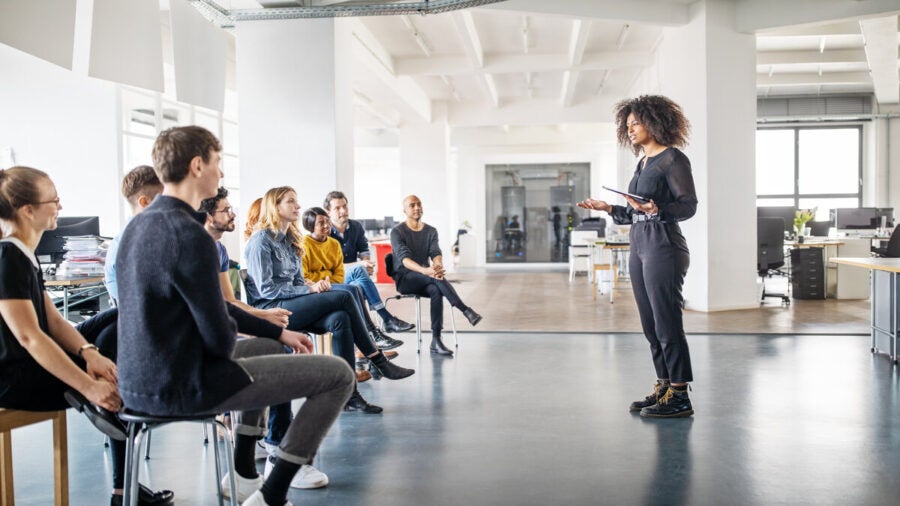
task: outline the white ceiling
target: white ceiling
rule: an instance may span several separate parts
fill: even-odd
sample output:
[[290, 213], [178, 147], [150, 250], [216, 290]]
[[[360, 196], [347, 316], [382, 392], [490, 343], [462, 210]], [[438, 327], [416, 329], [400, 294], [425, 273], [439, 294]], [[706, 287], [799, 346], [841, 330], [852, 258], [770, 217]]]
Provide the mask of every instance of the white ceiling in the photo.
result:
[[[430, 120], [431, 108], [424, 108], [409, 96], [430, 100], [431, 104], [446, 103], [449, 117], [464, 123], [477, 123], [479, 110], [487, 123], [500, 124], [516, 116], [509, 111], [529, 109], [540, 118], [578, 119], [578, 109], [589, 115], [594, 107], [604, 107], [607, 114], [609, 99], [627, 94], [642, 70], [653, 63], [653, 53], [666, 27], [687, 22], [690, 0], [632, 0], [626, 3], [610, 0], [510, 0], [485, 7], [427, 16], [365, 16], [347, 19], [365, 50], [355, 51], [356, 69], [354, 84], [359, 125], [381, 127]], [[795, 7], [782, 17], [816, 21], [797, 26], [779, 27], [778, 15], [764, 16], [774, 0], [738, 0], [739, 15], [754, 24], [757, 40], [757, 88], [759, 97], [859, 93], [874, 94], [878, 102], [887, 104], [900, 102], [900, 80], [898, 76], [898, 1], [817, 0], [781, 0], [777, 5]], [[395, 2], [323, 0], [287, 1], [220, 0], [216, 3], [225, 9], [270, 9], [277, 6], [310, 7]], [[821, 15], [861, 12], [867, 14], [836, 21], [816, 20], [817, 12], [803, 12], [803, 6], [823, 8]], [[895, 12], [875, 13], [878, 3], [895, 5]], [[373, 79], [372, 65], [391, 70]]]

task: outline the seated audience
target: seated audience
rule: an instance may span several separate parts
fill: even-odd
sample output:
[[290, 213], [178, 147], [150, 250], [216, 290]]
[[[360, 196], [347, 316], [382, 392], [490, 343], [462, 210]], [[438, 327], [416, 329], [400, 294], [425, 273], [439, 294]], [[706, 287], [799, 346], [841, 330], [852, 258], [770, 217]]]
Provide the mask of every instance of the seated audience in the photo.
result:
[[[163, 186], [157, 177], [152, 167], [143, 165], [135, 168], [128, 172], [123, 179], [121, 187], [121, 192], [130, 206], [132, 217], [144, 210], [163, 190]], [[116, 258], [120, 234], [111, 241], [107, 254], [105, 266], [105, 284], [111, 300], [115, 303], [118, 299], [118, 288], [116, 276]]]
[[331, 225], [330, 236], [339, 242], [342, 251], [345, 275], [343, 282], [361, 287], [370, 306], [378, 313], [382, 320], [385, 332], [401, 332], [413, 329], [415, 325], [401, 320], [388, 312], [375, 285], [370, 276], [374, 273], [375, 263], [371, 261], [369, 247], [362, 224], [358, 221], [349, 219], [348, 199], [341, 191], [332, 191], [325, 198], [324, 206], [328, 213]]
[[[126, 433], [114, 414], [122, 406], [117, 387], [118, 376], [116, 366], [111, 359], [116, 357], [116, 309], [107, 310], [74, 327], [62, 317], [44, 288], [43, 274], [34, 253], [43, 233], [56, 228], [58, 214], [62, 208], [55, 186], [46, 173], [32, 168], [17, 166], [0, 172], [0, 224], [4, 233], [0, 245], [0, 407], [36, 411], [64, 410], [70, 403], [86, 414], [96, 426], [110, 437], [113, 466], [113, 489], [110, 505], [122, 505]], [[170, 491], [153, 492], [141, 485], [138, 504], [145, 506], [171, 504], [174, 494]]]
[[326, 279], [332, 282], [332, 289], [348, 291], [354, 298], [359, 308], [368, 330], [373, 335], [376, 346], [384, 351], [400, 347], [404, 342], [392, 338], [381, 331], [371, 319], [365, 305], [362, 288], [358, 285], [344, 284], [344, 270], [343, 257], [339, 243], [328, 235], [331, 227], [328, 215], [322, 208], [314, 207], [304, 211], [302, 218], [303, 226], [310, 234], [303, 237], [303, 256], [302, 261], [304, 278], [309, 282], [315, 282]]
[[423, 210], [420, 199], [413, 194], [404, 198], [403, 205], [406, 220], [394, 228], [391, 233], [395, 282], [398, 290], [402, 294], [414, 294], [430, 297], [432, 335], [431, 352], [440, 355], [452, 356], [453, 352], [444, 345], [441, 339], [443, 316], [443, 298], [447, 299], [451, 306], [461, 310], [472, 326], [476, 325], [483, 317], [463, 303], [452, 286], [445, 278], [445, 273], [442, 262], [442, 253], [439, 246], [437, 229], [421, 221]]
[[[153, 149], [154, 166], [165, 190], [145, 211], [135, 217], [122, 235], [117, 263], [120, 303], [119, 392], [128, 410], [164, 416], [184, 416], [231, 411], [235, 441], [234, 460], [238, 490], [229, 490], [227, 476], [224, 481], [227, 496], [234, 494], [245, 506], [284, 505], [291, 480], [301, 467], [312, 462], [320, 444], [356, 385], [350, 367], [335, 357], [308, 355], [313, 347], [307, 336], [281, 328], [277, 339], [265, 338], [266, 330], [277, 327], [224, 302], [219, 284], [215, 243], [203, 227], [205, 215], [196, 211], [202, 200], [215, 196], [222, 173], [219, 168], [221, 144], [211, 133], [198, 126], [172, 128], [159, 134]], [[264, 407], [301, 398], [306, 399], [278, 448], [272, 473], [263, 481], [255, 469], [254, 454], [257, 439], [265, 433]], [[260, 327], [261, 337], [237, 340], [238, 323], [228, 312]], [[302, 355], [287, 355], [282, 352], [284, 344]]]
[[[388, 379], [400, 379], [411, 375], [415, 371], [392, 365], [375, 345], [368, 333], [356, 302], [347, 291], [330, 291], [330, 282], [326, 279], [309, 283], [303, 278], [301, 236], [296, 226], [300, 213], [295, 190], [289, 187], [279, 187], [268, 190], [263, 198], [258, 229], [247, 243], [245, 252], [249, 276], [246, 285], [249, 303], [260, 308], [281, 307], [291, 311], [288, 328], [295, 330], [308, 330], [318, 333], [332, 332], [332, 350], [352, 367], [355, 360], [353, 348], [354, 343]], [[382, 409], [365, 401], [356, 388], [344, 408], [349, 411], [361, 411], [371, 414], [381, 413]]]

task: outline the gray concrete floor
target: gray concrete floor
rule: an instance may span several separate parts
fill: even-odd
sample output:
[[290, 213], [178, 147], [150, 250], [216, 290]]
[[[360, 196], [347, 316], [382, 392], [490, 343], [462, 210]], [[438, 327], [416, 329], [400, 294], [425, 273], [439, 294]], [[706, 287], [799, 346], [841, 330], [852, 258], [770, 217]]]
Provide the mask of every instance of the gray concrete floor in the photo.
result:
[[[641, 335], [527, 334], [466, 334], [455, 359], [416, 357], [413, 334], [408, 334], [397, 363], [417, 368], [417, 375], [399, 382], [371, 381], [359, 386], [364, 396], [386, 408], [382, 416], [343, 413], [321, 448], [317, 466], [329, 475], [331, 483], [326, 489], [290, 492], [293, 505], [470, 505], [791, 504], [897, 504], [900, 490], [900, 377], [886, 356], [870, 354], [868, 336], [761, 336], [689, 335], [695, 375], [692, 396], [696, 414], [692, 419], [646, 420], [626, 411], [630, 402], [645, 395], [654, 380], [646, 344]], [[204, 448], [198, 425], [180, 424], [154, 432], [151, 458], [142, 470], [142, 482], [173, 489], [180, 505], [215, 505], [211, 448]], [[110, 466], [101, 436], [79, 414], [69, 411], [71, 505], [108, 505]], [[14, 431], [14, 465], [18, 505], [43, 505], [53, 503], [49, 423]]]

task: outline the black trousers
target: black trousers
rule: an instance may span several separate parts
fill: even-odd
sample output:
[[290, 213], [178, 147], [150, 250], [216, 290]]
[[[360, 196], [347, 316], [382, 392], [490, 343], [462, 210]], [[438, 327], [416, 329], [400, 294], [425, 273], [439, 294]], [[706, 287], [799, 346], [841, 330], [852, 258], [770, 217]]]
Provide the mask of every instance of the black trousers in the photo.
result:
[[[33, 411], [52, 411], [70, 408], [63, 397], [63, 393], [72, 388], [54, 376], [32, 359], [10, 373], [4, 384], [0, 384], [0, 407]], [[117, 350], [117, 324], [118, 310], [112, 307], [79, 324], [75, 327], [87, 341], [98, 346], [102, 355], [115, 361]], [[113, 488], [122, 488], [124, 479], [125, 441], [110, 440], [113, 465]], [[82, 359], [74, 355], [68, 355], [82, 370], [87, 366]]]
[[633, 223], [631, 231], [631, 249], [629, 261], [630, 276], [644, 334], [650, 345], [651, 353], [658, 379], [669, 379], [673, 384], [693, 381], [690, 355], [684, 331], [682, 313], [683, 301], [682, 288], [690, 261], [688, 248], [678, 226], [657, 221]]
[[433, 336], [441, 336], [443, 317], [443, 298], [446, 298], [451, 305], [463, 311], [468, 308], [462, 301], [450, 283], [446, 280], [440, 280], [409, 270], [399, 273], [396, 282], [398, 292], [402, 294], [413, 294], [428, 297], [430, 301], [431, 328]]

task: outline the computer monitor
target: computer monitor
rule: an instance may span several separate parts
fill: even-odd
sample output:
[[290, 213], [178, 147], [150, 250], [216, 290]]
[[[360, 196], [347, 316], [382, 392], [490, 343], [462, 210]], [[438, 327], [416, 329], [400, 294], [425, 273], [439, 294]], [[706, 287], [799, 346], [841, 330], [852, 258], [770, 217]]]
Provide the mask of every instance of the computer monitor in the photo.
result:
[[385, 231], [388, 231], [394, 227], [395, 223], [393, 217], [394, 216], [385, 216], [384, 219], [384, 227]]
[[41, 263], [61, 263], [64, 253], [65, 237], [72, 236], [100, 235], [99, 217], [58, 217], [57, 222], [57, 229], [45, 231], [36, 249], [35, 254]]
[[892, 208], [835, 208], [833, 212], [835, 227], [839, 230], [870, 230], [882, 227], [882, 216], [885, 216], [885, 227], [891, 227], [893, 220], [893, 212]]
[[366, 231], [373, 231], [378, 230], [377, 220], [373, 219], [363, 219], [362, 222], [363, 226]]
[[763, 206], [761, 207], [757, 207], [757, 218], [782, 218], [784, 223], [784, 231], [788, 233], [793, 233], [793, 222], [796, 212], [796, 208], [791, 206]]

